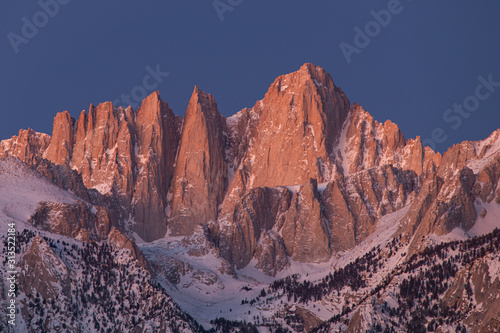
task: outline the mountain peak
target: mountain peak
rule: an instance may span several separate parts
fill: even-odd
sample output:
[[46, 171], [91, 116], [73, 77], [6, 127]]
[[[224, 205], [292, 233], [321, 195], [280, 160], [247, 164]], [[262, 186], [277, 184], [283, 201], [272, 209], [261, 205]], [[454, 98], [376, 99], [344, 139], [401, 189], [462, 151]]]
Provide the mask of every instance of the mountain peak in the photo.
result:
[[58, 113], [54, 119], [53, 126], [53, 130], [51, 142], [44, 157], [56, 164], [64, 164], [68, 163], [71, 157], [74, 141], [74, 129], [75, 119], [73, 119], [67, 110], [62, 112]]
[[202, 90], [197, 86], [195, 86], [191, 97], [189, 103], [188, 107], [186, 114], [194, 108], [196, 110], [195, 105], [203, 106], [199, 109], [203, 112], [209, 111], [212, 113], [218, 113], [217, 109], [217, 105], [214, 98], [211, 94], [207, 93]]
[[271, 85], [264, 98], [256, 104], [251, 113], [253, 119], [259, 119], [254, 131], [255, 135], [253, 145], [248, 150], [246, 160], [253, 160], [252, 164], [249, 187], [262, 186], [294, 185], [305, 183], [310, 177], [322, 182], [329, 178], [332, 161], [330, 155], [334, 145], [339, 136], [341, 128], [350, 108], [350, 102], [342, 91], [334, 85], [332, 77], [320, 67], [305, 63], [299, 70], [279, 77]]
[[304, 73], [310, 77], [314, 79], [320, 79], [326, 75], [329, 77], [331, 76], [320, 66], [315, 65], [311, 63], [304, 63], [297, 72], [302, 73]]
[[314, 65], [310, 63], [304, 63], [297, 71], [287, 74], [279, 76], [273, 83], [270, 88], [269, 91], [276, 89], [280, 92], [289, 92], [294, 94], [299, 93], [307, 87], [326, 90], [333, 91], [337, 90], [343, 94], [343, 92], [337, 87], [335, 85], [329, 73], [326, 72], [322, 67]]
[[163, 101], [160, 96], [159, 91], [154, 91], [143, 100], [140, 107], [136, 110], [136, 118], [144, 118], [142, 117], [150, 118], [158, 118], [162, 115], [166, 115], [173, 116], [173, 113], [169, 106], [167, 102]]
[[149, 95], [145, 98], [143, 102], [147, 100], [160, 101], [161, 101], [161, 98], [158, 90], [156, 91], [154, 91]]

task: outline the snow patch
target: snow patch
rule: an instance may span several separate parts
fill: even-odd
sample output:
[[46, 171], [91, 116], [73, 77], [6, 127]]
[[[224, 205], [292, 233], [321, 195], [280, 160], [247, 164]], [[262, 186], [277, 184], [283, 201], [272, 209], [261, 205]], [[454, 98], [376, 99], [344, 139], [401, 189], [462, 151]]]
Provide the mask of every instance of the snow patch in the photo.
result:
[[[500, 228], [500, 205], [495, 203], [495, 199], [489, 203], [476, 203], [475, 206], [476, 210], [478, 213], [475, 224], [467, 233], [470, 237], [483, 235], [492, 232], [496, 228]], [[482, 217], [480, 215], [484, 208], [486, 211], [486, 216]]]
[[[8, 158], [4, 159], [0, 159], [0, 233], [6, 235], [7, 223], [13, 221], [27, 222], [30, 217], [36, 212], [40, 202], [44, 201], [49, 202], [55, 202], [69, 204], [74, 204], [78, 201], [77, 197], [51, 183], [37, 172], [33, 170], [19, 160], [14, 158]], [[19, 233], [23, 228], [19, 223], [17, 226]]]

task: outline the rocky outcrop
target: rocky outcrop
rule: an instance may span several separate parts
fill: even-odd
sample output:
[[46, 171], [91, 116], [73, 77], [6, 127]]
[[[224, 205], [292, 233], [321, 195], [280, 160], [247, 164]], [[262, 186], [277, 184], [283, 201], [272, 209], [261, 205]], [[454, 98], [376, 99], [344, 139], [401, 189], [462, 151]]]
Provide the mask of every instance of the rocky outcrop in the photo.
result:
[[169, 226], [172, 235], [190, 235], [197, 224], [217, 220], [218, 206], [223, 202], [227, 180], [227, 167], [224, 154], [225, 150], [225, 120], [219, 113], [213, 97], [209, 94], [203, 92], [196, 86], [186, 111], [173, 183], [172, 190], [173, 195], [172, 199]]
[[329, 260], [331, 252], [348, 250], [359, 244], [375, 229], [375, 225], [379, 218], [402, 208], [420, 191], [419, 178], [414, 171], [396, 169], [390, 165], [357, 173], [345, 178], [340, 175], [336, 180], [322, 185], [323, 190], [319, 193], [317, 181], [312, 180], [300, 187], [296, 187], [296, 194], [284, 187], [270, 188], [253, 188], [246, 194], [225, 219], [219, 221], [219, 229], [212, 229], [212, 235], [221, 251], [222, 256], [238, 267], [245, 267], [253, 257], [258, 261], [257, 266], [267, 273], [273, 275], [288, 264], [286, 255], [297, 261], [309, 262]]
[[[359, 223], [351, 210], [349, 203], [349, 198], [344, 185], [343, 179], [341, 177], [340, 181], [330, 181], [321, 195], [324, 206], [324, 213], [329, 222], [330, 230], [330, 236], [332, 249], [336, 251], [343, 251], [354, 247], [358, 243], [357, 231]], [[366, 220], [372, 225], [371, 219]]]
[[285, 221], [280, 231], [284, 241], [287, 252], [293, 260], [300, 262], [320, 262], [330, 259], [329, 229], [322, 211], [317, 186], [317, 180], [311, 179], [308, 183], [302, 185], [292, 200], [292, 204], [285, 217]]
[[[491, 263], [486, 260], [477, 260], [468, 270], [464, 269], [460, 271], [443, 298], [445, 304], [448, 306], [468, 314], [464, 322], [469, 327], [471, 327], [471, 332], [494, 332], [500, 329], [500, 300], [497, 295], [500, 290], [500, 283], [499, 279], [491, 276], [492, 271], [496, 273], [491, 267]], [[477, 305], [478, 304], [477, 308], [470, 308], [467, 301], [471, 297]]]
[[477, 158], [473, 161], [469, 161], [467, 165], [477, 175], [473, 190], [475, 195], [481, 199], [485, 203], [489, 203], [495, 199], [500, 197], [499, 189], [500, 171], [500, 130], [496, 130], [485, 140], [474, 143]]
[[424, 147], [419, 137], [407, 141], [397, 125], [388, 120], [383, 124], [377, 121], [356, 102], [350, 110], [348, 118], [343, 128], [342, 135], [338, 149], [338, 156], [341, 163], [344, 175], [348, 175], [375, 167], [380, 167], [386, 165], [392, 165], [403, 170], [412, 170], [419, 176], [425, 173], [426, 170], [431, 170], [440, 165], [441, 155], [433, 151], [428, 147]]
[[50, 144], [43, 157], [56, 164], [67, 164], [71, 159], [74, 142], [74, 124], [75, 120], [71, 117], [68, 111], [63, 111], [65, 112], [58, 113], [54, 119], [52, 136]]
[[474, 288], [474, 297], [477, 304], [481, 304], [484, 311], [472, 313], [466, 321], [472, 328], [471, 332], [473, 333], [498, 331], [500, 328], [500, 300], [498, 297], [500, 290], [500, 280], [490, 275], [489, 263], [481, 262], [474, 265], [471, 270], [470, 280]]
[[403, 159], [401, 165], [402, 169], [407, 170], [411, 170], [424, 179], [428, 176], [432, 176], [436, 172], [437, 168], [441, 163], [442, 156], [439, 152], [434, 152], [430, 147], [426, 146], [424, 147], [419, 136], [414, 139], [407, 140], [406, 144], [402, 150]]
[[[471, 170], [466, 167], [452, 179], [445, 181], [443, 185], [439, 187], [439, 181], [428, 183], [428, 188], [432, 189], [432, 195], [426, 197], [419, 209], [417, 200], [412, 205], [421, 213], [414, 215], [410, 215], [412, 219], [411, 221], [412, 229], [416, 229], [415, 235], [412, 243], [409, 248], [414, 252], [425, 236], [433, 234], [438, 235], [445, 235], [451, 232], [454, 228], [459, 228], [466, 231], [473, 227], [476, 220], [476, 210], [474, 204], [475, 199], [472, 194], [472, 188], [475, 181], [475, 177]], [[428, 203], [437, 192], [438, 194], [429, 206]], [[420, 215], [424, 212], [426, 206], [428, 207], [424, 215]]]
[[497, 195], [498, 186], [500, 178], [500, 156], [498, 156], [485, 165], [483, 169], [478, 172], [476, 180], [473, 190], [475, 196], [481, 199], [484, 203], [488, 203], [492, 201]]
[[318, 318], [313, 312], [309, 310], [299, 306], [295, 306], [295, 314], [299, 316], [302, 320], [304, 324], [304, 331], [306, 332], [310, 332], [324, 322]]
[[63, 332], [102, 331], [106, 327], [126, 332], [167, 332], [171, 331], [186, 332], [200, 332], [204, 330], [173, 301], [155, 279], [151, 272], [143, 268], [138, 261], [131, 257], [130, 242], [115, 229], [111, 232], [109, 242], [99, 242], [83, 243], [60, 237], [54, 238], [36, 236], [30, 231], [19, 236], [21, 254], [18, 269], [19, 295], [16, 302], [17, 314], [16, 328], [24, 332]]
[[137, 135], [135, 152], [137, 167], [137, 177], [134, 189], [133, 210], [136, 221], [135, 230], [145, 241], [151, 241], [163, 237], [167, 229], [167, 217], [165, 211], [167, 204], [167, 194], [174, 172], [175, 158], [177, 153], [182, 119], [174, 114], [166, 102], [162, 101], [158, 92], [154, 92], [143, 101], [141, 107], [137, 110], [135, 127]]
[[194, 270], [192, 266], [176, 258], [164, 255], [159, 258], [151, 263], [151, 266], [156, 275], [166, 279], [166, 280], [175, 285], [179, 284], [181, 280], [181, 277], [190, 273]]
[[348, 174], [370, 169], [375, 166], [387, 164], [395, 164], [398, 162], [396, 152], [405, 146], [406, 140], [397, 125], [388, 120], [383, 124], [376, 121], [358, 104], [354, 104], [350, 114], [349, 120], [346, 125], [345, 143], [347, 147], [346, 156], [348, 164], [344, 173]]
[[131, 109], [115, 109], [111, 102], [100, 103], [97, 107], [90, 105], [88, 115], [82, 111], [76, 126], [75, 144], [73, 150], [73, 155], [69, 165], [82, 175], [83, 182], [87, 188], [94, 188], [103, 194], [130, 194], [132, 190], [133, 178], [132, 142], [131, 137], [134, 116]]
[[42, 133], [38, 133], [31, 129], [26, 130], [19, 130], [19, 135], [7, 140], [0, 141], [0, 158], [15, 157], [28, 164], [34, 160], [38, 156], [42, 156], [50, 143], [50, 136]]
[[131, 240], [128, 238], [116, 228], [112, 228], [108, 235], [108, 240], [109, 244], [118, 249], [122, 250], [126, 250], [133, 259], [137, 260], [138, 264], [142, 267], [149, 270], [149, 264], [138, 247], [133, 240]]
[[[34, 169], [57, 186], [65, 190], [71, 191], [80, 198], [87, 202], [91, 203], [95, 205], [104, 206], [104, 205], [108, 206], [106, 203], [110, 201], [96, 190], [88, 189], [84, 184], [81, 175], [76, 170], [72, 169], [67, 165], [59, 164], [61, 165], [56, 165], [45, 159], [37, 157], [29, 165]], [[116, 215], [115, 222], [118, 218], [118, 214], [112, 214]], [[114, 210], [110, 207], [110, 212]]]
[[413, 199], [420, 190], [419, 178], [413, 170], [401, 170], [389, 165], [381, 167], [376, 167], [344, 177], [340, 175], [333, 181], [329, 182], [321, 194], [321, 202], [330, 232], [331, 246], [334, 251], [344, 251], [352, 248], [363, 241], [375, 228], [376, 222], [383, 216], [401, 209]]
[[413, 236], [422, 220], [436, 199], [443, 184], [443, 180], [434, 174], [432, 178], [427, 179], [423, 184], [418, 194], [410, 204], [409, 210], [405, 217], [406, 223], [403, 224], [398, 231], [404, 238], [405, 241], [409, 241]]
[[475, 199], [472, 192], [472, 188], [475, 182], [475, 176], [470, 168], [464, 167], [457, 175], [453, 182], [445, 183], [437, 199], [436, 204], [438, 212], [444, 212], [438, 221], [440, 228], [436, 232], [438, 235], [447, 233], [458, 227], [466, 231], [470, 229], [474, 224], [476, 217], [476, 211], [474, 205]]
[[254, 257], [257, 261], [255, 267], [261, 270], [266, 274], [270, 276], [275, 276], [277, 272], [278, 272], [289, 266], [288, 255], [283, 240], [279, 234], [273, 231], [266, 231], [261, 234], [254, 253]]
[[111, 227], [110, 219], [106, 210], [102, 207], [90, 207], [81, 202], [73, 204], [48, 202], [41, 202], [35, 213], [31, 217], [29, 221], [34, 226], [43, 230], [74, 238], [79, 239], [83, 241], [98, 240], [104, 239], [110, 231]]
[[39, 236], [34, 236], [28, 249], [23, 254], [19, 262], [19, 266], [21, 269], [19, 276], [19, 288], [23, 293], [35, 295], [38, 294], [44, 299], [53, 298], [62, 293], [69, 297], [70, 291], [69, 271], [64, 262], [59, 259], [46, 241]]
[[444, 179], [448, 179], [453, 178], [456, 174], [456, 170], [462, 170], [469, 162], [474, 160], [477, 158], [476, 154], [476, 150], [472, 142], [465, 141], [465, 142], [459, 144], [455, 144], [444, 153], [443, 157], [439, 166], [437, 170], [437, 175]]
[[[405, 239], [414, 238], [410, 248], [414, 252], [420, 248], [423, 238], [430, 234], [445, 235], [457, 228], [467, 231], [474, 226], [478, 214], [475, 203], [488, 203], [497, 197], [497, 187], [500, 174], [499, 147], [499, 137], [500, 131], [496, 130], [484, 141], [474, 142], [466, 141], [453, 146], [440, 158], [436, 168], [430, 168], [432, 172], [428, 172], [421, 191], [412, 203], [409, 211], [405, 219], [407, 228]], [[480, 213], [486, 215], [488, 211], [484, 210]]]
[[[274, 256], [271, 260], [266, 259], [267, 253], [272, 252], [283, 254], [282, 244], [277, 238], [267, 233], [273, 229], [278, 230], [284, 224], [285, 218], [285, 213], [289, 208], [291, 203], [292, 193], [284, 187], [274, 188], [261, 187], [251, 189], [236, 206], [233, 211], [229, 220], [222, 220], [211, 232], [211, 237], [220, 249], [222, 257], [226, 259], [238, 268], [243, 268], [248, 264], [258, 249], [260, 254], [264, 254], [264, 256], [259, 258], [261, 266], [269, 266], [269, 272], [273, 271], [274, 266], [282, 268], [288, 263]], [[262, 235], [264, 235], [264, 240], [259, 244]]]
[[[422, 190], [412, 203], [409, 211], [405, 219], [407, 229], [405, 233], [405, 239], [413, 238], [410, 248], [414, 253], [421, 247], [423, 238], [430, 234], [445, 235], [457, 228], [467, 231], [474, 226], [478, 215], [475, 204], [480, 202], [489, 203], [496, 197], [496, 191], [500, 172], [497, 143], [498, 137], [496, 130], [489, 138], [481, 142], [471, 142], [467, 141], [453, 146], [445, 153], [433, 173], [429, 173], [424, 182]], [[481, 214], [487, 214], [486, 209]]]

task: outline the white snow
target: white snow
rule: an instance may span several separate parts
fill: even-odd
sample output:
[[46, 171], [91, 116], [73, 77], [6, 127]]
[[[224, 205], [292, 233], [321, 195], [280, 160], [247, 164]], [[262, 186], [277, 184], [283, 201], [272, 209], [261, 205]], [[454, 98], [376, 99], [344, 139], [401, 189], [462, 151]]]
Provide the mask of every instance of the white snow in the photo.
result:
[[[297, 194], [300, 190], [301, 186], [305, 185], [303, 184], [298, 184], [294, 185], [291, 185], [283, 186], [293, 193], [297, 192]], [[318, 183], [317, 186], [317, 190], [320, 192], [324, 191], [326, 188], [329, 182], [326, 182], [322, 183]]]
[[[478, 214], [475, 225], [466, 233], [470, 236], [477, 236], [486, 234], [492, 232], [496, 228], [500, 228], [500, 205], [493, 201], [489, 203], [476, 203], [475, 207]], [[486, 215], [484, 218], [479, 215], [483, 209], [486, 209]]]
[[491, 280], [489, 281], [494, 282], [494, 280], [500, 278], [500, 261], [497, 256], [496, 260], [491, 260], [487, 263], [488, 265], [489, 273], [488, 271]]
[[321, 183], [318, 183], [317, 189], [319, 192], [323, 192], [326, 188], [329, 183], [330, 182], [325, 182]]
[[468, 162], [467, 165], [476, 175], [479, 172], [496, 158], [497, 158], [500, 153], [500, 129], [491, 134], [488, 138], [482, 141], [476, 142], [474, 144], [476, 150], [476, 154], [480, 155], [484, 154], [484, 156], [477, 156], [483, 158], [473, 160]]
[[347, 135], [348, 125], [351, 121], [353, 115], [353, 109], [351, 108], [345, 121], [340, 134], [339, 141], [337, 148], [333, 150], [336, 157], [339, 152], [342, 159], [342, 167], [344, 175], [347, 176], [349, 173], [349, 164], [352, 159], [352, 151], [349, 151], [349, 146], [350, 142], [347, 142]]
[[326, 88], [323, 84], [319, 82], [315, 79], [314, 80], [315, 85], [319, 87]]
[[391, 241], [393, 236], [398, 229], [408, 211], [409, 211], [410, 205], [408, 205], [399, 210], [384, 216], [377, 222], [376, 230], [365, 239], [362, 243], [351, 250], [342, 253], [337, 261], [337, 265], [342, 266], [369, 252], [373, 248], [379, 245], [382, 247]]
[[226, 119], [226, 123], [229, 128], [231, 128], [236, 125], [237, 125], [245, 110], [246, 109], [244, 109], [227, 118]]
[[[200, 257], [189, 255], [190, 250], [207, 246], [199, 230], [197, 234], [187, 237], [173, 237], [169, 236], [151, 243], [143, 243], [138, 245], [149, 260], [160, 264], [167, 258], [173, 258], [192, 268], [185, 275], [181, 276], [180, 283], [173, 285], [164, 278], [160, 278], [161, 283], [176, 302], [208, 329], [210, 320], [221, 317], [231, 320], [242, 320], [253, 321], [253, 315], [271, 320], [277, 311], [284, 306], [279, 299], [268, 304], [264, 302], [256, 303], [253, 307], [248, 304], [241, 304], [242, 300], [249, 300], [253, 299], [274, 280], [284, 278], [296, 273], [300, 274], [300, 280], [318, 281], [334, 269], [342, 267], [368, 252], [378, 245], [385, 246], [392, 238], [409, 208], [406, 207], [380, 219], [376, 226], [376, 230], [364, 241], [353, 249], [336, 255], [331, 260], [321, 263], [301, 263], [290, 260], [290, 266], [277, 273], [275, 277], [270, 277], [255, 267], [257, 262], [254, 258], [245, 268], [236, 271], [236, 276], [223, 274], [217, 269], [223, 265], [223, 260], [218, 257], [215, 252], [211, 251]], [[335, 297], [301, 306], [311, 311], [321, 319], [326, 320], [341, 311], [343, 303]], [[389, 259], [384, 268], [370, 280], [370, 285], [378, 283], [384, 276], [405, 258], [398, 253]], [[299, 185], [286, 187], [292, 190], [298, 189]], [[250, 290], [241, 289], [244, 287], [252, 288]], [[215, 283], [207, 284], [211, 279]], [[406, 248], [399, 251], [405, 252]]]
[[298, 193], [300, 191], [300, 187], [303, 185], [288, 185], [290, 186], [285, 186], [287, 189], [293, 193]]
[[49, 202], [56, 202], [70, 204], [74, 204], [78, 200], [75, 196], [51, 183], [37, 172], [33, 170], [19, 160], [14, 158], [9, 158], [5, 159], [0, 159], [0, 233], [5, 235], [8, 222], [16, 221], [17, 225], [18, 231], [24, 230], [24, 224], [35, 212], [40, 202], [44, 201]]
[[[220, 270], [224, 263], [212, 250], [202, 256], [189, 255], [190, 251], [202, 249], [208, 246], [201, 229], [196, 231], [194, 235], [187, 237], [168, 237], [149, 243], [139, 244], [143, 253], [150, 261], [160, 263], [171, 260], [184, 263], [184, 267], [188, 267], [186, 274], [180, 276], [180, 283], [174, 285], [161, 276], [159, 280], [168, 293], [180, 306], [209, 329], [211, 320], [221, 316], [231, 320], [240, 320], [244, 319], [251, 320], [256, 313], [254, 308], [248, 304], [242, 305], [241, 301], [246, 298], [250, 299], [256, 297], [262, 288], [268, 285], [258, 280], [263, 279], [268, 283], [273, 280], [256, 269], [249, 268], [239, 272], [236, 278], [231, 275], [222, 274]], [[248, 291], [241, 288], [244, 287], [252, 288]], [[248, 314], [248, 310], [253, 313]]]

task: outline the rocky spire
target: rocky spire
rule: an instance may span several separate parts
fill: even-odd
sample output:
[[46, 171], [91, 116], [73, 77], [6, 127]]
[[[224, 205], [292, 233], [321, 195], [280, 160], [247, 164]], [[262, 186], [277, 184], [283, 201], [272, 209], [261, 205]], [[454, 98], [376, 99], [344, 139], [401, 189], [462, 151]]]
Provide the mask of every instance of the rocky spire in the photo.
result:
[[51, 142], [45, 154], [45, 158], [56, 164], [66, 164], [70, 161], [73, 149], [74, 141], [74, 124], [75, 120], [71, 117], [68, 111], [63, 111], [65, 112], [58, 113], [54, 119]]
[[227, 168], [224, 157], [225, 147], [224, 133], [225, 129], [225, 119], [219, 114], [214, 98], [208, 94], [195, 87], [186, 111], [179, 151], [174, 177], [171, 217], [169, 224], [172, 234], [191, 234], [196, 224], [216, 220], [219, 204], [223, 201], [227, 180]]
[[167, 194], [174, 171], [175, 159], [178, 148], [181, 118], [175, 115], [166, 102], [161, 99], [157, 91], [149, 95], [142, 103], [141, 107], [137, 110], [135, 123], [136, 143], [134, 150], [137, 168], [136, 172], [137, 178], [134, 191], [133, 208], [136, 221], [136, 231], [144, 240], [149, 241], [163, 237], [166, 231], [167, 221], [165, 210], [167, 201]]

